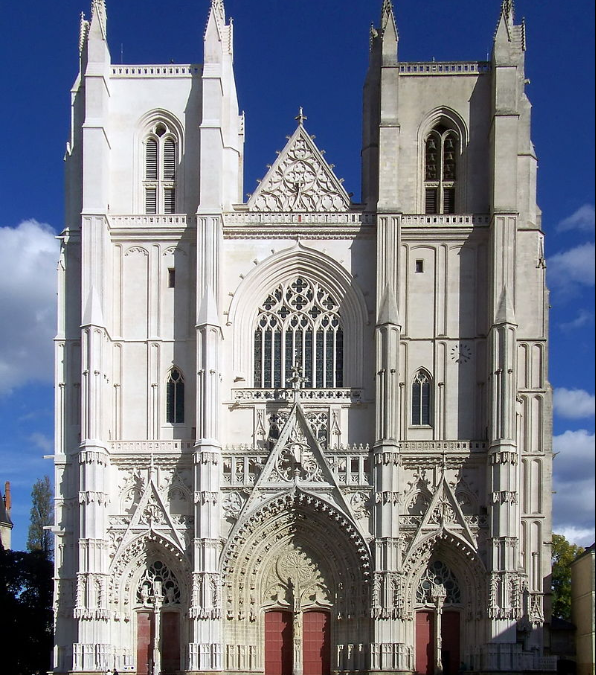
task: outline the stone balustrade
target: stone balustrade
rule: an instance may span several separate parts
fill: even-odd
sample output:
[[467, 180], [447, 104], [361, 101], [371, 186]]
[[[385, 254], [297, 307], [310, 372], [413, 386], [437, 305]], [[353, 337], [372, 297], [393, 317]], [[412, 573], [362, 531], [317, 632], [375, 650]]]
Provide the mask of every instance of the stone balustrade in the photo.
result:
[[490, 72], [491, 66], [490, 62], [484, 61], [460, 62], [433, 62], [422, 62], [400, 63], [399, 68], [400, 75], [471, 75], [482, 74]]
[[175, 64], [171, 65], [115, 65], [111, 66], [111, 77], [116, 78], [173, 78], [200, 77], [202, 74], [202, 66], [193, 64]]

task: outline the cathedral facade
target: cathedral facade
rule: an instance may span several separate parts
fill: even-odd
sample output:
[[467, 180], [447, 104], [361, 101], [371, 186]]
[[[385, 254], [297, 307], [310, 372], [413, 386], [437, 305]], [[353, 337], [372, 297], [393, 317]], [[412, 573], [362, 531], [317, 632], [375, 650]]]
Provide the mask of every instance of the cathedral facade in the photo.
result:
[[67, 211], [59, 270], [59, 329], [56, 341], [56, 502], [55, 673], [103, 673], [108, 668], [145, 675], [184, 673], [298, 675], [553, 671], [548, 645], [551, 502], [550, 386], [547, 379], [547, 297], [540, 212], [536, 204], [536, 158], [530, 136], [530, 105], [524, 91], [525, 26], [515, 24], [511, 2], [503, 1], [491, 61], [407, 63], [398, 60], [398, 32], [391, 2], [383, 1], [380, 25], [371, 31], [370, 64], [364, 90], [362, 203], [353, 203], [298, 115], [294, 132], [249, 200], [242, 200], [244, 127], [235, 92], [232, 30], [221, 0], [212, 0], [205, 32], [203, 65], [113, 65], [109, 57], [105, 0], [93, 0], [91, 18], [81, 21], [79, 74], [72, 91], [72, 127], [66, 155]]

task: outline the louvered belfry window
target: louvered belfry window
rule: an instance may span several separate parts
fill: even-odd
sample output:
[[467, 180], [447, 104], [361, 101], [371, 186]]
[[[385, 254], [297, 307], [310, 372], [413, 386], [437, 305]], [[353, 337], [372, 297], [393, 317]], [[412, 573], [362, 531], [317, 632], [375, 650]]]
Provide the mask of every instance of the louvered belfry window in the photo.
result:
[[178, 154], [177, 147], [177, 138], [172, 128], [164, 122], [160, 121], [153, 125], [144, 141], [144, 198], [145, 214], [171, 214], [176, 213], [176, 186]]
[[270, 293], [259, 308], [254, 331], [254, 386], [258, 388], [287, 388], [292, 386], [292, 377], [297, 366], [305, 379], [303, 386], [309, 388], [335, 388], [343, 386], [343, 330], [337, 298], [319, 284], [301, 275], [281, 284]]
[[459, 144], [458, 136], [454, 130], [438, 125], [428, 135], [425, 142], [425, 174], [424, 178], [425, 190], [425, 214], [452, 214], [456, 212], [456, 187]]

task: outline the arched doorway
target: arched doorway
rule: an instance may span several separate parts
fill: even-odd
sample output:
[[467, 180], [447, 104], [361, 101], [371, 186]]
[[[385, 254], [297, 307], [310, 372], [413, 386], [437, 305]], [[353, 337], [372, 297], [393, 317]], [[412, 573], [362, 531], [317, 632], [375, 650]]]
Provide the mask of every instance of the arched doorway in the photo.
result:
[[441, 672], [445, 675], [457, 675], [460, 663], [460, 609], [462, 605], [459, 582], [449, 567], [441, 560], [434, 560], [428, 566], [421, 577], [416, 594], [416, 602], [417, 606], [415, 627], [416, 671], [424, 675], [433, 675], [437, 672]]
[[351, 523], [331, 505], [311, 495], [294, 493], [270, 502], [238, 531], [236, 543], [225, 564], [224, 591], [226, 660], [223, 668], [241, 669], [238, 664], [246, 663], [245, 669], [264, 672], [268, 675], [286, 675], [328, 675], [335, 669], [351, 670], [358, 669], [350, 660], [356, 660], [354, 645], [369, 641], [370, 620], [368, 612], [370, 563], [368, 549]]
[[136, 675], [152, 675], [156, 672], [166, 675], [179, 671], [181, 666], [180, 591], [177, 577], [161, 559], [154, 561], [145, 569], [138, 582], [136, 594]]

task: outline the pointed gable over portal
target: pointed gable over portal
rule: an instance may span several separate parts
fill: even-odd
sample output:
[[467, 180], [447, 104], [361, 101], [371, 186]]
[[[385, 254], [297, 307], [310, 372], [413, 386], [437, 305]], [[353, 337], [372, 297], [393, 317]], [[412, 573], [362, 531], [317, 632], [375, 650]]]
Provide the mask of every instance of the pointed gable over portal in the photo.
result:
[[261, 183], [248, 202], [249, 211], [266, 212], [344, 212], [350, 209], [350, 198], [321, 152], [303, 126], [304, 117], [301, 112], [297, 119], [299, 123], [295, 132]]

